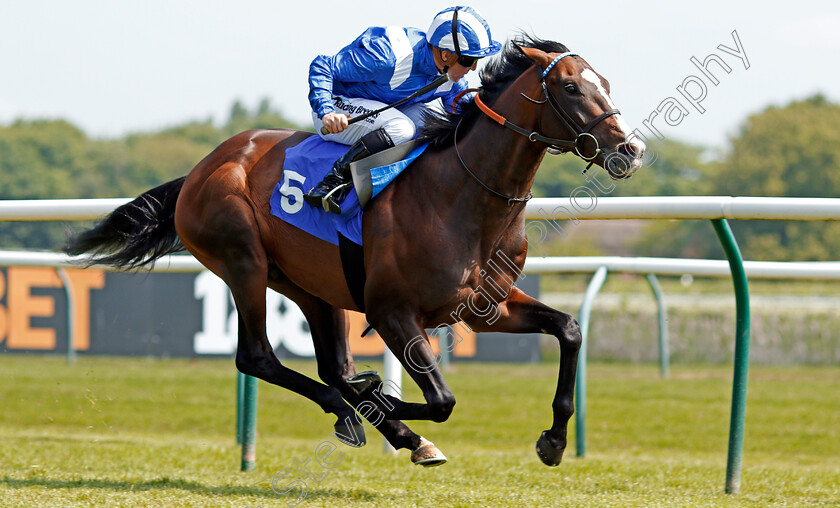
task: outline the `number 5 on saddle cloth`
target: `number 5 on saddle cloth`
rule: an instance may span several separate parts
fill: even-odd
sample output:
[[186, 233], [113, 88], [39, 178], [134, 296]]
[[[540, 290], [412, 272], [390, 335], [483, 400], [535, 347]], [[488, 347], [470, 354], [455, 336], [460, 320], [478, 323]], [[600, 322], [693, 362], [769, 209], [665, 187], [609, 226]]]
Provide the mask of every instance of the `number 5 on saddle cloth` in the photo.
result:
[[355, 189], [350, 192], [342, 204], [342, 215], [325, 212], [321, 207], [305, 206], [302, 196], [319, 182], [330, 171], [335, 160], [346, 151], [347, 146], [323, 140], [317, 136], [312, 136], [287, 151], [283, 169], [283, 180], [275, 186], [270, 201], [272, 215], [327, 242], [338, 245], [339, 233], [358, 245], [362, 244], [361, 227], [363, 210], [370, 200], [377, 195], [426, 149], [428, 143], [418, 140], [408, 142], [351, 163], [350, 167]]
[[271, 214], [288, 223], [334, 245], [339, 247], [345, 279], [354, 301], [359, 309], [364, 312], [364, 287], [366, 280], [362, 247], [362, 226], [363, 208], [427, 148], [428, 143], [421, 140], [415, 140], [367, 157], [351, 164], [350, 168], [355, 189], [351, 190], [343, 202], [341, 215], [327, 212], [320, 207], [306, 206], [302, 195], [316, 185], [330, 171], [335, 160], [346, 151], [347, 146], [323, 140], [318, 136], [312, 136], [287, 151], [283, 169], [283, 181], [276, 185], [270, 199]]
[[283, 165], [283, 181], [274, 186], [274, 191], [271, 195], [271, 214], [283, 221], [321, 239], [339, 247], [344, 275], [354, 302], [364, 312], [364, 291], [365, 279], [364, 256], [362, 252], [362, 209], [430, 145], [426, 141], [416, 140], [393, 147], [350, 164], [350, 171], [355, 189], [351, 190], [341, 205], [342, 215], [326, 212], [320, 207], [306, 206], [303, 201], [303, 194], [316, 185], [330, 171], [335, 160], [347, 150], [347, 146], [323, 140], [318, 136], [312, 136], [286, 151], [286, 159]]

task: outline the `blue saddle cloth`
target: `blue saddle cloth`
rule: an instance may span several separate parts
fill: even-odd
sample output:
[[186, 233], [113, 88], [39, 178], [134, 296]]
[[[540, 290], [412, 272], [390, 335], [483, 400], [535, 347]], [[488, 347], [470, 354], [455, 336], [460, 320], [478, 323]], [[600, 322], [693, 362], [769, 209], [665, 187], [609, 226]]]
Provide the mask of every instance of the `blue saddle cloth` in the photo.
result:
[[[307, 205], [303, 200], [302, 196], [320, 182], [331, 169], [334, 162], [346, 152], [348, 146], [327, 141], [315, 135], [287, 150], [283, 170], [283, 180], [276, 185], [270, 199], [271, 214], [290, 224], [337, 246], [339, 233], [357, 244], [362, 245], [362, 212], [355, 189], [351, 191], [341, 205], [342, 215], [325, 212], [322, 208]], [[384, 188], [428, 147], [426, 142], [414, 149], [404, 160], [371, 170], [371, 177], [373, 188], [371, 199], [375, 198]]]

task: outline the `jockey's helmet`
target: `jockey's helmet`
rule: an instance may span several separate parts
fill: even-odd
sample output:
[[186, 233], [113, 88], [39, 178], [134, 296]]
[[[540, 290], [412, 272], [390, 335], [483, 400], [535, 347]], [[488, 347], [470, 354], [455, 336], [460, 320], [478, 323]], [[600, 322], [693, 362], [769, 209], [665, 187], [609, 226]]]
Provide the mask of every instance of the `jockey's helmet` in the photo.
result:
[[502, 44], [493, 40], [487, 23], [477, 10], [467, 6], [459, 6], [446, 8], [436, 15], [426, 35], [427, 43], [439, 49], [449, 51], [461, 56], [480, 58], [496, 54], [501, 50]]

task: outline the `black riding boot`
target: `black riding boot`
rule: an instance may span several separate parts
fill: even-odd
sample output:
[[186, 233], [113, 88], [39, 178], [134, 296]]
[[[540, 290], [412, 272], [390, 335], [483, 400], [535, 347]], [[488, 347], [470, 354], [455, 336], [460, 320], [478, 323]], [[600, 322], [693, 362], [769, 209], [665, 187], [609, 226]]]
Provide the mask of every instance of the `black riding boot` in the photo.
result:
[[350, 172], [350, 163], [354, 162], [394, 146], [390, 137], [382, 128], [367, 134], [351, 146], [347, 152], [335, 162], [331, 171], [320, 183], [304, 195], [304, 201], [311, 206], [322, 206], [325, 211], [340, 214], [341, 210], [340, 204], [352, 188], [353, 184]]

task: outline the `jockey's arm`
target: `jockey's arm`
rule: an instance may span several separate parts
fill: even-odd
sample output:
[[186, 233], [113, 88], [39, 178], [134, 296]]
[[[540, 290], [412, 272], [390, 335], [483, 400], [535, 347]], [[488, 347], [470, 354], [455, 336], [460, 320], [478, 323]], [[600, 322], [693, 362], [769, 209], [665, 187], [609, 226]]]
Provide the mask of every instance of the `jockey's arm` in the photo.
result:
[[[441, 100], [446, 111], [451, 113], [454, 105], [455, 107], [455, 113], [461, 113], [463, 106], [472, 100], [475, 95], [475, 92], [464, 93], [459, 99], [458, 95], [469, 88], [466, 79], [462, 78], [456, 82], [454, 82], [450, 91]], [[454, 102], [458, 100], [457, 104]]]
[[323, 115], [321, 119], [323, 125], [329, 133], [333, 134], [343, 132], [349, 125], [348, 115], [332, 112]]
[[352, 45], [344, 48], [335, 56], [320, 55], [314, 59], [310, 66], [309, 79], [310, 88], [309, 99], [312, 109], [332, 133], [331, 123], [336, 128], [340, 127], [340, 123], [346, 122], [346, 116], [343, 121], [336, 118], [344, 116], [336, 114], [327, 118], [326, 115], [336, 112], [332, 104], [335, 82], [359, 82], [378, 81], [384, 78], [387, 81], [393, 72], [395, 58], [388, 43], [377, 38], [366, 40], [364, 45]]

